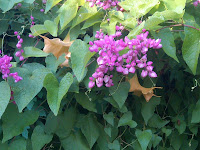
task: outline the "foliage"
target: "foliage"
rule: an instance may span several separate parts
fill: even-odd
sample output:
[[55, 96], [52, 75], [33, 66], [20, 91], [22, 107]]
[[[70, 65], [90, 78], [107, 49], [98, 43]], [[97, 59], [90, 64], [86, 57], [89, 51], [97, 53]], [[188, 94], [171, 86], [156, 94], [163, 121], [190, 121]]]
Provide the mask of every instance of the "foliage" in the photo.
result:
[[[200, 42], [200, 21], [198, 1], [186, 0], [123, 0], [106, 6], [106, 1], [92, 3], [88, 0], [0, 0], [0, 38], [1, 58], [6, 55], [13, 58], [10, 66], [6, 66], [8, 72], [4, 73], [5, 65], [11, 63], [0, 58], [0, 73], [13, 75], [0, 79], [0, 150], [7, 150], [91, 150], [150, 150], [154, 149], [165, 150], [193, 150], [200, 149], [200, 139], [198, 129], [200, 121], [200, 64], [199, 60]], [[99, 64], [97, 63], [98, 53], [90, 52], [91, 42], [95, 41], [96, 30], [108, 35], [112, 35], [116, 33], [116, 26], [122, 26], [121, 35], [115, 39], [120, 40], [126, 36], [130, 39], [137, 38], [146, 29], [149, 33], [149, 39], [161, 39], [162, 49], [149, 49], [147, 59], [154, 62], [154, 70], [157, 74], [158, 78], [140, 77], [141, 70], [137, 68], [135, 74], [124, 75], [112, 70], [114, 86], [108, 87], [103, 86], [90, 89], [88, 85], [92, 76]], [[15, 75], [17, 71], [21, 81], [15, 82]], [[127, 53], [129, 49], [124, 49], [119, 55]]]

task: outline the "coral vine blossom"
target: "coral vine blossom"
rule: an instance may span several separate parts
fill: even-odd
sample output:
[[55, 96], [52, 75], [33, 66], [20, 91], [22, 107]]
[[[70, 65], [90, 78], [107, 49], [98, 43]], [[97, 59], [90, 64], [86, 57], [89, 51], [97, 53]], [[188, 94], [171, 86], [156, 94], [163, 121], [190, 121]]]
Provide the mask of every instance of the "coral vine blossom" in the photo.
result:
[[[99, 56], [97, 59], [98, 68], [97, 68], [95, 73], [93, 73], [92, 77], [89, 78], [90, 80], [88, 87], [92, 89], [95, 85], [96, 84], [98, 88], [104, 85], [108, 87], [114, 86], [112, 78], [114, 76], [110, 74], [114, 69], [118, 72], [124, 75], [128, 75], [130, 73], [135, 73], [136, 69], [142, 69], [141, 76], [144, 77], [148, 76], [153, 78], [157, 77], [157, 75], [153, 70], [154, 67], [152, 66], [153, 62], [147, 60], [147, 53], [150, 48], [157, 49], [158, 49], [162, 48], [161, 39], [157, 39], [157, 40], [149, 38], [147, 38], [149, 32], [144, 29], [142, 33], [141, 34], [136, 36], [136, 38], [130, 39], [126, 36], [123, 41], [123, 39], [116, 40], [116, 36], [118, 38], [122, 35], [121, 31], [123, 28], [123, 26], [116, 26], [116, 33], [112, 35], [106, 35], [101, 31], [97, 31], [96, 36], [94, 37], [98, 39], [93, 42], [91, 41], [88, 43], [92, 46], [88, 49], [92, 52], [98, 52]], [[123, 54], [124, 55], [120, 55], [119, 52], [122, 51], [128, 48], [128, 52]]]

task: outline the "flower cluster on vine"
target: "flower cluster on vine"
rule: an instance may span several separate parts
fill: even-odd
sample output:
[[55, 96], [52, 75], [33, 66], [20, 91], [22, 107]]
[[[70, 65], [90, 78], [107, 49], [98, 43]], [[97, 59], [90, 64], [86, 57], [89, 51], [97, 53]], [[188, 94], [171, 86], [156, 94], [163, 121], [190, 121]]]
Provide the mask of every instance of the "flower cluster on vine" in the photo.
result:
[[[120, 38], [122, 34], [121, 30], [125, 29], [124, 28], [123, 26], [116, 26], [116, 33], [112, 35], [105, 35], [101, 30], [96, 32], [95, 38], [97, 38], [98, 39], [93, 42], [91, 41], [88, 43], [92, 46], [88, 49], [92, 52], [98, 52], [98, 56], [97, 60], [98, 68], [97, 68], [95, 73], [92, 74], [92, 77], [89, 78], [90, 80], [88, 87], [92, 89], [95, 85], [96, 82], [97, 87], [100, 87], [104, 85], [108, 87], [114, 86], [112, 78], [114, 76], [110, 73], [114, 70], [124, 75], [128, 75], [130, 73], [135, 73], [136, 69], [142, 69], [141, 74], [142, 78], [148, 76], [153, 78], [157, 77], [157, 75], [153, 70], [154, 67], [152, 66], [153, 62], [147, 60], [147, 53], [150, 48], [157, 49], [158, 49], [162, 48], [161, 39], [157, 39], [157, 40], [146, 37], [150, 34], [144, 28], [142, 33], [136, 36], [136, 38], [130, 39], [126, 36], [124, 39]], [[119, 52], [124, 50], [125, 54], [124, 52], [121, 56]], [[128, 50], [127, 53], [125, 50]]]
[[12, 66], [13, 65], [9, 62], [12, 60], [12, 57], [5, 55], [2, 57], [0, 57], [0, 72], [2, 73], [2, 77], [3, 79], [7, 79], [9, 77], [13, 77], [15, 81], [16, 82], [20, 82], [18, 81], [22, 80], [22, 77], [18, 76], [18, 73], [17, 72], [13, 73], [10, 73], [10, 69]]
[[[115, 0], [103, 0], [105, 1], [99, 0], [85, 0], [89, 2], [90, 7], [94, 7], [92, 6], [96, 5], [103, 8], [104, 10], [109, 9], [109, 8], [118, 6], [118, 3], [121, 1]], [[118, 10], [123, 11], [123, 8], [121, 8]], [[116, 8], [118, 9], [118, 7]]]
[[193, 4], [196, 8], [198, 5], [199, 3], [200, 5], [200, 0], [195, 0], [197, 1], [193, 2]]

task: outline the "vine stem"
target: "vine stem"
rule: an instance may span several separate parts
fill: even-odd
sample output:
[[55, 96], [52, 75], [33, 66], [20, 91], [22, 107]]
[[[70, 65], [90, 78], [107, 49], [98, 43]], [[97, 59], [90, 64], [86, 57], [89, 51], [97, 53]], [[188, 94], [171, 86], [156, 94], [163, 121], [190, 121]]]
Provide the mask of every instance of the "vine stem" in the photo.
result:
[[156, 30], [157, 31], [159, 31], [163, 29], [172, 27], [181, 26], [192, 28], [199, 31], [200, 29], [197, 28], [192, 26], [181, 23], [182, 24], [177, 24], [164, 27]]

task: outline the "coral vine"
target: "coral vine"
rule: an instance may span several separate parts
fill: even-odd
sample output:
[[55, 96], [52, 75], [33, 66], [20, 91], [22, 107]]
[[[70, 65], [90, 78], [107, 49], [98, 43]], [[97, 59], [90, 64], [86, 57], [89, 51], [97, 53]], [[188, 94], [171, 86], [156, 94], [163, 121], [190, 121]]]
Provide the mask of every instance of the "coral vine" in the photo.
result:
[[[88, 49], [92, 52], [98, 52], [99, 56], [97, 59], [97, 62], [99, 66], [96, 70], [96, 72], [89, 78], [90, 80], [88, 87], [92, 89], [95, 85], [95, 81], [97, 86], [97, 87], [101, 87], [104, 83], [106, 87], [110, 87], [114, 85], [112, 79], [113, 75], [110, 75], [111, 71], [113, 71], [115, 68], [117, 72], [124, 74], [122, 75], [127, 75], [130, 73], [135, 73], [136, 69], [142, 69], [141, 76], [144, 77], [148, 76], [153, 78], [157, 77], [157, 75], [153, 70], [154, 67], [152, 66], [153, 62], [151, 61], [147, 61], [147, 53], [150, 47], [151, 48], [155, 49], [159, 49], [163, 46], [159, 43], [161, 43], [161, 39], [157, 39], [157, 40], [149, 38], [147, 38], [149, 32], [144, 29], [143, 28], [143, 33], [130, 40], [127, 36], [123, 39], [116, 40], [116, 36], [118, 38], [122, 35], [121, 31], [123, 28], [123, 26], [116, 26], [116, 33], [113, 35], [106, 35], [101, 31], [97, 31], [97, 32], [95, 36], [98, 40], [94, 41], [95, 42], [90, 41], [89, 44], [92, 46]], [[128, 48], [129, 49], [127, 53], [120, 55], [119, 52], [124, 50]]]

